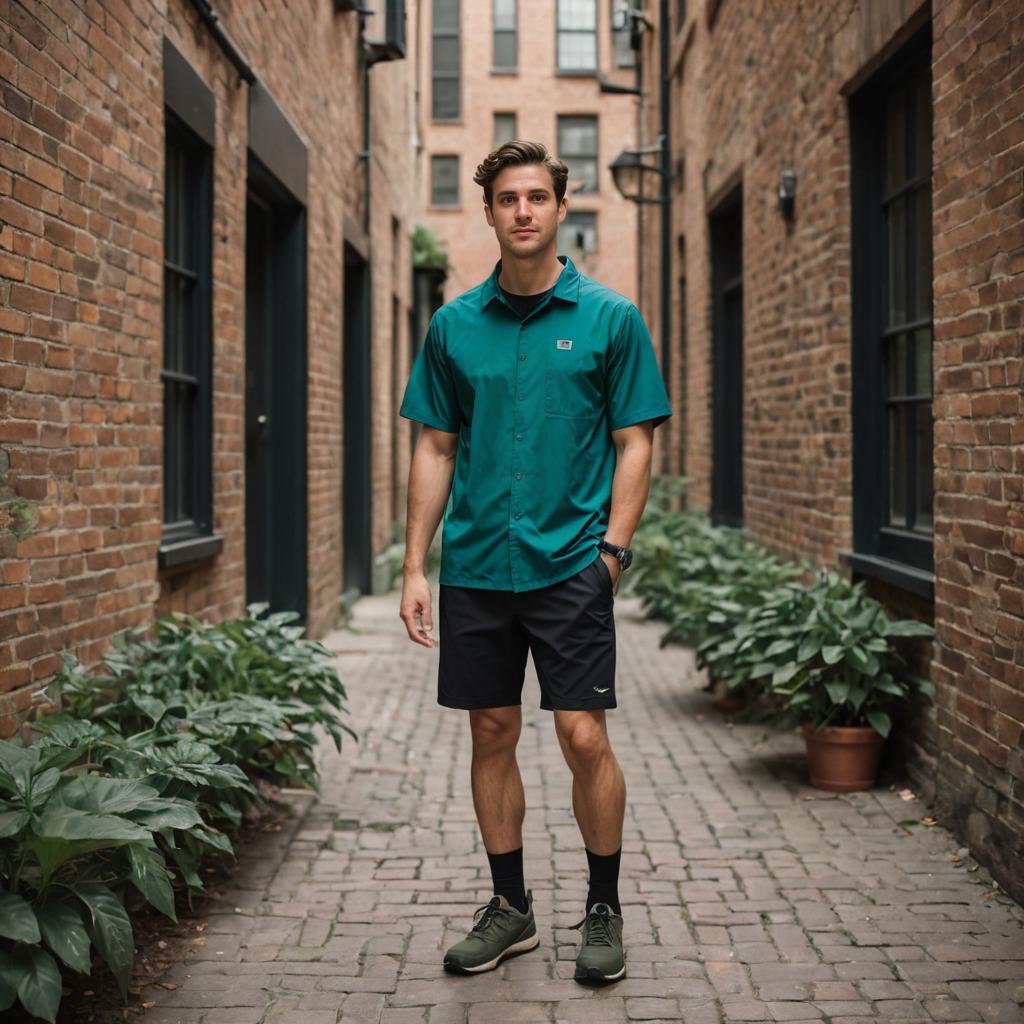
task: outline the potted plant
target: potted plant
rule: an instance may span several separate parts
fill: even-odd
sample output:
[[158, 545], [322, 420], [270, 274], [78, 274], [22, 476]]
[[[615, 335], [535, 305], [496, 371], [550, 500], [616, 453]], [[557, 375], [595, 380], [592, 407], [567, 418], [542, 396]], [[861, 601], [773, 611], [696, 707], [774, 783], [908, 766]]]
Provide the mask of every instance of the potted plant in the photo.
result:
[[781, 725], [800, 725], [807, 745], [810, 780], [815, 787], [839, 792], [873, 787], [883, 744], [891, 729], [891, 710], [916, 690], [931, 698], [935, 690], [929, 681], [908, 673], [906, 663], [894, 644], [900, 637], [933, 636], [932, 627], [914, 620], [890, 620], [879, 603], [864, 593], [862, 584], [853, 585], [832, 573], [822, 573], [810, 587], [786, 581], [765, 594], [728, 632], [711, 636], [698, 650], [699, 659], [715, 676], [727, 679], [732, 690], [761, 689], [766, 716]]
[[764, 650], [764, 661], [752, 669], [750, 678], [764, 678], [778, 720], [799, 721], [806, 742], [811, 785], [838, 793], [873, 788], [883, 745], [891, 730], [893, 709], [917, 691], [932, 700], [935, 691], [931, 681], [909, 673], [896, 644], [900, 638], [934, 636], [931, 626], [914, 620], [890, 620], [880, 603], [864, 593], [863, 583], [853, 585], [832, 573], [822, 573], [810, 588], [784, 587], [773, 608], [787, 612], [788, 622]]

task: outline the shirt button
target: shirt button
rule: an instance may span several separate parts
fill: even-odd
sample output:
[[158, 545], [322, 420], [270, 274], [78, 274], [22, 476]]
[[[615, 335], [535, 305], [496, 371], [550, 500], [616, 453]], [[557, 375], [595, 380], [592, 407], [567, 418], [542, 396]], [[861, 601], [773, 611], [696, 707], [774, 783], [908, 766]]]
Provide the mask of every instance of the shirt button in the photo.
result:
[[522, 441], [523, 439], [523, 435], [521, 434], [517, 434], [516, 436], [516, 440], [518, 441]]
[[524, 396], [520, 394], [517, 397], [518, 400], [521, 401], [523, 400]]
[[527, 359], [527, 355], [525, 354], [521, 354], [520, 359], [522, 361], [526, 361]]
[[515, 478], [517, 479], [521, 479], [522, 477], [522, 473], [518, 470], [515, 474]]
[[517, 510], [514, 514], [514, 518], [518, 519], [522, 517], [522, 512]]

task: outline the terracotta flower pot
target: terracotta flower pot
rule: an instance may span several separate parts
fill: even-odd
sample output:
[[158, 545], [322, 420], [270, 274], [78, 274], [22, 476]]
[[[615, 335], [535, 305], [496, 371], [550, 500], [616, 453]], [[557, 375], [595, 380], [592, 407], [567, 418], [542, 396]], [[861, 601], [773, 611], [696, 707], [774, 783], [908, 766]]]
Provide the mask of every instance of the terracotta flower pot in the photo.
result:
[[807, 749], [810, 783], [816, 788], [836, 792], [847, 792], [871, 789], [874, 785], [885, 738], [871, 727], [826, 727], [815, 733], [810, 724], [806, 723], [802, 727]]

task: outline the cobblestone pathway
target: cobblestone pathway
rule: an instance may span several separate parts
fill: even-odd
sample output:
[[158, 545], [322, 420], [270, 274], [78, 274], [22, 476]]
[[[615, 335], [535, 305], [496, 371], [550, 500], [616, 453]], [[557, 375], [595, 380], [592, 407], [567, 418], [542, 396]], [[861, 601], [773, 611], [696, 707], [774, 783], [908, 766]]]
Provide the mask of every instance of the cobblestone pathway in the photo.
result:
[[887, 789], [838, 797], [814, 791], [803, 783], [802, 739], [755, 726], [731, 726], [708, 707], [686, 653], [658, 647], [659, 625], [641, 621], [632, 599], [617, 599], [619, 709], [609, 714], [609, 729], [629, 786], [621, 883], [629, 978], [607, 989], [586, 989], [571, 980], [586, 885], [586, 860], [570, 804], [570, 778], [529, 666], [520, 757], [528, 803], [524, 837], [527, 884], [534, 889], [541, 947], [481, 977], [452, 977], [439, 968], [443, 948], [466, 932], [473, 910], [490, 897], [489, 873], [473, 815], [469, 779], [470, 748], [464, 713], [440, 709], [435, 702], [436, 654], [405, 639], [394, 594], [359, 601], [352, 630], [331, 635], [361, 743], [323, 751], [323, 798], [296, 797], [296, 821], [274, 841], [242, 853], [236, 888], [211, 909], [204, 945], [174, 971], [179, 988], [159, 995], [148, 1024], [203, 1020], [223, 1024], [500, 1024], [511, 1022], [683, 1021], [698, 1024], [762, 1020], [1020, 1022], [1024, 1016], [1024, 912], [950, 857], [958, 845], [941, 827], [902, 829], [896, 822], [926, 815], [926, 808]]

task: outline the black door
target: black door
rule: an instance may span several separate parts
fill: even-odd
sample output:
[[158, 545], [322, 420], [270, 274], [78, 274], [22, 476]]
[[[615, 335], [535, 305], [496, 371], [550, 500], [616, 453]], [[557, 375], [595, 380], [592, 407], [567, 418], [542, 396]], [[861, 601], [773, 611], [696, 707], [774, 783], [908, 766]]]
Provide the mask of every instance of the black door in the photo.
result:
[[343, 522], [342, 567], [343, 589], [368, 593], [372, 590], [371, 476], [371, 361], [370, 276], [368, 262], [347, 242], [344, 253], [343, 340], [343, 440], [342, 516]]
[[294, 202], [259, 162], [250, 156], [247, 202], [246, 281], [246, 389], [245, 394], [246, 602], [267, 601], [271, 611], [295, 610], [305, 624], [307, 612], [306, 303], [306, 229], [304, 208]]
[[743, 381], [742, 240], [742, 202], [739, 193], [711, 218], [710, 233], [712, 276], [712, 463], [711, 514], [715, 523], [740, 527], [743, 520]]

